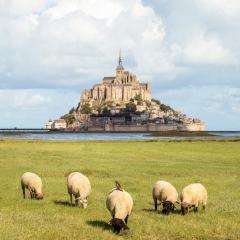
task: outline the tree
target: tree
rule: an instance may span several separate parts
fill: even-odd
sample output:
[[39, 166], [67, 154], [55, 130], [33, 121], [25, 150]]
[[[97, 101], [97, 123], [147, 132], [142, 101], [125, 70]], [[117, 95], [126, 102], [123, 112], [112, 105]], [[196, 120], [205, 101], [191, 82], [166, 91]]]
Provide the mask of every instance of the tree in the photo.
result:
[[129, 112], [136, 112], [137, 108], [135, 103], [131, 102], [130, 102], [126, 104], [126, 111]]
[[169, 106], [164, 104], [160, 104], [160, 110], [165, 111], [163, 112], [172, 111], [174, 112], [174, 110]]
[[142, 97], [141, 94], [136, 94], [134, 98], [134, 100], [138, 101], [142, 101]]
[[147, 108], [151, 107], [151, 102], [146, 100], [145, 102], [147, 107], [149, 107]]
[[107, 107], [105, 106], [102, 111], [102, 113], [104, 116], [108, 116], [110, 113]]
[[89, 103], [84, 104], [81, 108], [81, 113], [86, 114], [91, 114], [92, 113], [92, 109]]
[[76, 108], [72, 107], [69, 112], [69, 114], [71, 114], [76, 110], [74, 109]]
[[66, 114], [60, 118], [63, 119], [67, 122], [67, 125], [69, 125], [73, 123], [74, 123], [75, 119], [75, 117], [71, 114]]
[[156, 99], [155, 99], [150, 100], [154, 102], [158, 105], [161, 105], [160, 101]]

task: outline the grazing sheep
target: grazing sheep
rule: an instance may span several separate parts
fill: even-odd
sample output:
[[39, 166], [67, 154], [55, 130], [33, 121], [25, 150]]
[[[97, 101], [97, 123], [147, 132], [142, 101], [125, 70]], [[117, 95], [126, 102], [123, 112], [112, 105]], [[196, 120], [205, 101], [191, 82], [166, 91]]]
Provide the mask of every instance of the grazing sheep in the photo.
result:
[[91, 186], [90, 182], [88, 178], [82, 174], [78, 172], [74, 172], [70, 174], [69, 175], [67, 181], [67, 187], [70, 197], [71, 207], [72, 205], [72, 195], [74, 195], [75, 199], [75, 205], [80, 207], [79, 202], [83, 208], [86, 208], [88, 203], [88, 196], [90, 195], [91, 191]]
[[189, 212], [189, 209], [193, 206], [195, 213], [198, 209], [199, 204], [202, 204], [203, 208], [204, 209], [205, 209], [207, 202], [207, 191], [205, 187], [202, 184], [198, 183], [194, 183], [187, 186], [183, 189], [180, 197], [181, 201], [181, 210], [183, 215], [184, 215]]
[[173, 185], [166, 181], [157, 181], [154, 185], [152, 191], [152, 196], [154, 201], [155, 207], [155, 211], [157, 211], [157, 201], [159, 200], [162, 204], [163, 206], [162, 213], [168, 215], [171, 211], [173, 212], [175, 207], [175, 203], [177, 203], [178, 194], [177, 191]]
[[124, 190], [118, 182], [116, 182], [116, 188], [114, 189], [108, 194], [106, 202], [107, 209], [108, 209], [112, 217], [110, 221], [110, 225], [112, 225], [114, 232], [118, 233], [123, 229], [129, 229], [127, 225], [129, 214], [130, 216], [133, 206], [133, 202], [132, 198], [130, 194]]
[[23, 174], [21, 178], [21, 185], [23, 193], [23, 197], [25, 200], [25, 188], [27, 188], [28, 189], [30, 193], [31, 199], [39, 199], [37, 200], [43, 199], [42, 186], [42, 181], [40, 177], [37, 174], [29, 172], [27, 172]]

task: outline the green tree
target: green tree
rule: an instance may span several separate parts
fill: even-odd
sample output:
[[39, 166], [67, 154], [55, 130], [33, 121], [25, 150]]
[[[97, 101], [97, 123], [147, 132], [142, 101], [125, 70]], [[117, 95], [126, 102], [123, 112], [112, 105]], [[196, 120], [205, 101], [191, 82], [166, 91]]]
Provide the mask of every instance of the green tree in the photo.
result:
[[160, 110], [165, 111], [163, 112], [172, 111], [174, 112], [174, 110], [169, 106], [164, 104], [160, 104]]
[[126, 111], [129, 112], [136, 112], [137, 109], [136, 104], [132, 103], [134, 102], [130, 102], [126, 104]]
[[151, 102], [146, 100], [145, 102], [147, 107], [149, 108], [151, 106]]
[[69, 112], [69, 114], [71, 114], [76, 110], [74, 109], [76, 108], [72, 107]]
[[161, 105], [160, 101], [156, 99], [155, 99], [150, 100], [154, 102], [158, 105]]
[[81, 108], [81, 113], [86, 114], [91, 114], [92, 113], [92, 109], [89, 103], [84, 104]]
[[141, 94], [136, 94], [134, 98], [134, 100], [138, 101], [139, 102], [143, 101], [142, 100], [142, 98]]
[[102, 111], [102, 113], [104, 116], [108, 116], [109, 115], [109, 111], [107, 107], [105, 106]]
[[71, 114], [66, 114], [60, 118], [63, 119], [67, 122], [67, 125], [69, 125], [73, 123], [74, 123], [75, 119], [75, 117]]

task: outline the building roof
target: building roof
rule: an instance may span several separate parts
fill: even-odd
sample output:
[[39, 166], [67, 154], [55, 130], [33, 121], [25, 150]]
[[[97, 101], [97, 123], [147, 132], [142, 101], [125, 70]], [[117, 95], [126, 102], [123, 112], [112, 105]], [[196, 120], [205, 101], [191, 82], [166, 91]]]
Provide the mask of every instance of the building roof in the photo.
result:
[[116, 78], [113, 76], [109, 77], [104, 77], [103, 80], [114, 80]]

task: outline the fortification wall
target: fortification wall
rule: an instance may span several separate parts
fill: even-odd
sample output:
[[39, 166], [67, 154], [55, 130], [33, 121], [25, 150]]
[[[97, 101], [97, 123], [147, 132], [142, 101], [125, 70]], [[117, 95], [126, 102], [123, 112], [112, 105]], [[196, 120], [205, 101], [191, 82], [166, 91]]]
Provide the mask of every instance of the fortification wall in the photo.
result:
[[96, 131], [115, 132], [151, 132], [170, 131], [178, 131], [176, 130], [185, 131], [202, 131], [204, 130], [204, 126], [203, 124], [199, 124], [195, 123], [197, 124], [182, 125], [184, 124], [154, 124], [134, 125], [120, 125], [114, 124], [116, 125], [110, 124], [105, 124], [105, 126], [89, 126], [87, 130], [91, 132]]

